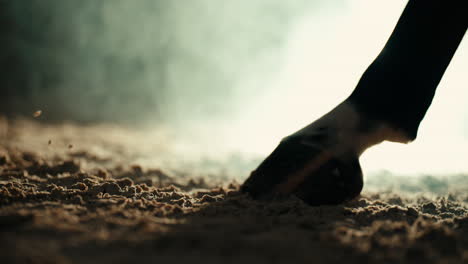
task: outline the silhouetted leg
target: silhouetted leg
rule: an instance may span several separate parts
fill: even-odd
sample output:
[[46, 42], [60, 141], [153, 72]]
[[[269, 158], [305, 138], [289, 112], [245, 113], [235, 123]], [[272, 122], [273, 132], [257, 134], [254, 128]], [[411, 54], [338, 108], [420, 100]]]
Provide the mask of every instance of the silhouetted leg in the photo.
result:
[[419, 125], [431, 103], [436, 88], [467, 29], [468, 23], [468, 0], [411, 0], [407, 5], [385, 47], [374, 62], [368, 68], [350, 97], [327, 114], [311, 124], [282, 140], [280, 144], [250, 176], [242, 187], [242, 191], [246, 192], [255, 197], [294, 193], [310, 204], [336, 204], [355, 197], [361, 192], [363, 186], [362, 173], [359, 163], [359, 156], [368, 148], [383, 141], [390, 141], [406, 143], [415, 139]]
[[418, 127], [432, 101], [436, 89], [459, 44], [463, 37], [468, 25], [468, 1], [462, 0], [411, 0], [407, 5], [384, 49], [366, 71], [349, 99], [360, 111], [372, 118], [383, 120], [397, 129], [402, 129], [406, 136], [412, 141], [416, 138]]

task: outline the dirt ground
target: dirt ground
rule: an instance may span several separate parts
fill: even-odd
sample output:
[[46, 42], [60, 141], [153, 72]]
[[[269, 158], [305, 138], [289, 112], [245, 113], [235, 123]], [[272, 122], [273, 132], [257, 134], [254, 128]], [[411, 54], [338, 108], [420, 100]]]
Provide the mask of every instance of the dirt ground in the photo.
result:
[[[205, 174], [181, 161], [178, 166], [177, 157], [167, 158], [172, 149], [167, 143], [168, 136], [163, 132], [150, 138], [129, 129], [105, 125], [43, 124], [39, 116], [37, 121], [0, 119], [0, 263], [154, 263], [165, 261], [176, 263], [447, 263], [468, 263], [468, 188], [458, 182], [468, 183], [467, 176], [461, 175], [439, 184], [435, 178], [426, 178], [424, 185], [435, 192], [419, 193], [420, 183], [413, 186], [402, 184], [387, 191], [378, 189], [379, 183], [370, 181], [361, 197], [344, 205], [311, 207], [296, 198], [266, 202], [255, 201], [238, 193], [239, 182], [221, 170]], [[150, 155], [157, 157], [153, 160], [145, 159]]]

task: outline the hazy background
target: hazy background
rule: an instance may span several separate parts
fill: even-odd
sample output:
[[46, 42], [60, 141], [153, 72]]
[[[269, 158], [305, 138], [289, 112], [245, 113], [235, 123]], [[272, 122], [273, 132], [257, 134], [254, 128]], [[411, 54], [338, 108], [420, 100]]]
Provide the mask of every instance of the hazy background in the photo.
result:
[[[349, 95], [363, 72], [383, 47], [406, 3], [402, 0], [344, 0], [336, 1], [314, 0], [189, 0], [32, 0], [28, 1], [0, 0], [0, 84], [1, 90], [0, 113], [28, 115], [41, 108], [44, 121], [73, 120], [83, 122], [115, 122], [153, 129], [164, 127], [173, 130], [178, 144], [195, 156], [210, 155], [214, 157], [233, 152], [248, 158], [262, 157], [270, 152], [281, 138], [295, 131], [319, 117]], [[418, 140], [410, 145], [384, 144], [363, 154], [363, 168], [369, 172], [385, 169], [397, 173], [456, 173], [468, 171], [468, 113], [466, 106], [468, 99], [468, 44], [465, 37], [440, 85], [432, 106], [421, 126]]]

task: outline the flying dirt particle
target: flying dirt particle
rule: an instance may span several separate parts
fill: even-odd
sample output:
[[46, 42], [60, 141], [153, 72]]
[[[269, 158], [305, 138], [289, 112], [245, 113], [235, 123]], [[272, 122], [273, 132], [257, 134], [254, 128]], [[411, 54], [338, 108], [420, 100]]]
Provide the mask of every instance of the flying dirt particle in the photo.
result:
[[52, 143], [52, 141], [50, 140], [48, 140], [48, 145], [51, 145]]
[[68, 146], [68, 149], [72, 149], [73, 147], [72, 143], [71, 145], [70, 143]]
[[40, 116], [41, 116], [42, 112], [42, 110], [38, 110], [33, 113], [33, 117], [36, 118]]
[[7, 164], [8, 160], [8, 156], [5, 154], [1, 154], [0, 152], [0, 166], [3, 165]]

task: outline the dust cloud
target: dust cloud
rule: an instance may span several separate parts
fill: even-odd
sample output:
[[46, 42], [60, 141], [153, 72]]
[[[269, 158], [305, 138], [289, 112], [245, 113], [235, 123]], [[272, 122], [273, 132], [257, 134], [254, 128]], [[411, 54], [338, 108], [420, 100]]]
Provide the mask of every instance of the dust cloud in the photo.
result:
[[[1, 67], [12, 74], [1, 79], [2, 91], [1, 112], [29, 115], [38, 109], [43, 111], [42, 121], [73, 120], [79, 122], [113, 122], [127, 124], [146, 131], [146, 141], [158, 141], [155, 135], [162, 129], [171, 135], [173, 148], [196, 160], [205, 159], [248, 160], [249, 167], [270, 152], [281, 138], [319, 117], [349, 95], [363, 72], [383, 46], [407, 1], [308, 1], [304, 0], [278, 1], [221, 1], [197, 0], [186, 2], [141, 0], [135, 1], [47, 0], [24, 3], [16, 1], [1, 1], [4, 33], [0, 51]], [[401, 173], [457, 173], [467, 171], [466, 111], [464, 107], [466, 95], [467, 42], [463, 41], [438, 90], [433, 104], [421, 126], [418, 141], [409, 145], [385, 144], [369, 151], [363, 158], [364, 171], [376, 172], [384, 169]]]

